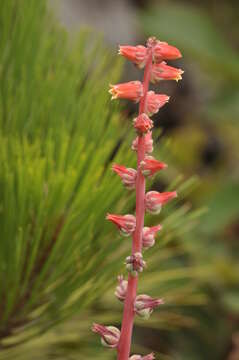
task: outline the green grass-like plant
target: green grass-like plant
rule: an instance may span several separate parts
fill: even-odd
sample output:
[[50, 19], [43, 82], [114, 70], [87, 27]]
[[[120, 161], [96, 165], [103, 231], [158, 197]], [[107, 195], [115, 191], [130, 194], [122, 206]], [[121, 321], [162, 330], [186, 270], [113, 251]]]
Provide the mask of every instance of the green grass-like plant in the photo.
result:
[[[82, 31], [77, 45], [70, 46], [64, 31], [57, 26], [46, 8], [45, 1], [29, 0], [25, 1], [9, 0], [1, 3], [0, 24], [1, 37], [0, 46], [0, 227], [0, 347], [4, 349], [16, 346], [47, 330], [57, 323], [77, 314], [87, 313], [88, 321], [81, 324], [79, 344], [83, 342], [81, 354], [92, 355], [92, 350], [87, 349], [85, 337], [90, 335], [85, 332], [92, 318], [91, 313], [97, 303], [101, 316], [105, 316], [104, 304], [113, 309], [112, 313], [107, 315], [114, 323], [119, 321], [121, 310], [114, 309], [112, 298], [107, 295], [107, 290], [115, 284], [116, 276], [129, 247], [120, 237], [115, 236], [112, 227], [104, 221], [107, 210], [118, 212], [133, 209], [133, 194], [122, 196], [121, 185], [116, 177], [112, 175], [110, 169], [112, 161], [133, 163], [133, 155], [128, 150], [130, 141], [126, 125], [120, 117], [117, 107], [110, 104], [107, 90], [109, 81], [115, 82], [120, 75], [121, 63], [115, 60], [93, 35]], [[161, 292], [169, 304], [149, 326], [156, 327], [160, 318], [160, 328], [180, 326], [187, 317], [174, 315], [177, 306], [201, 304], [205, 299], [198, 295], [195, 279], [198, 273], [182, 256], [187, 248], [182, 241], [183, 235], [192, 225], [198, 214], [189, 212], [189, 207], [181, 201], [195, 182], [193, 178], [184, 183], [179, 175], [169, 189], [177, 186], [181, 203], [167, 207], [162, 223], [168, 231], [162, 231], [159, 243], [151, 254], [150, 271], [145, 277], [143, 291]], [[161, 156], [166, 162], [169, 153], [167, 144], [161, 144]], [[176, 171], [164, 181], [168, 183], [177, 175]], [[170, 240], [176, 241], [171, 249], [166, 247]]]

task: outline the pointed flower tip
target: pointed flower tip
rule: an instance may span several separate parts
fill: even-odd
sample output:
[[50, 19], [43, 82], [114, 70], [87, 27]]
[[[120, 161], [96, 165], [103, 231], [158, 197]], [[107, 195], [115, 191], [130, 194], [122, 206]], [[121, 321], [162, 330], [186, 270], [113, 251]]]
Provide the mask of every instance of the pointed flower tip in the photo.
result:
[[136, 220], [134, 216], [130, 214], [124, 215], [120, 215], [110, 214], [108, 213], [106, 217], [106, 219], [110, 221], [116, 225], [120, 232], [122, 236], [130, 236], [135, 230], [136, 224]]
[[153, 64], [152, 68], [151, 75], [150, 79], [152, 83], [156, 83], [157, 81], [164, 80], [175, 80], [177, 81], [182, 79], [183, 70], [176, 68], [172, 66], [167, 65], [165, 61], [163, 61], [157, 64]]
[[126, 188], [127, 189], [131, 190], [135, 188], [136, 179], [137, 175], [137, 171], [135, 169], [131, 168], [126, 168], [125, 166], [116, 164], [113, 164], [112, 166], [112, 170], [118, 175], [119, 175], [121, 179], [123, 184]]
[[141, 171], [144, 176], [148, 176], [151, 177], [156, 173], [163, 169], [167, 168], [167, 164], [166, 164], [155, 159], [154, 157], [150, 156], [146, 156], [144, 160], [141, 161], [140, 166]]
[[182, 55], [178, 48], [177, 48], [174, 46], [170, 45], [166, 42], [157, 41], [157, 42], [153, 49], [153, 58], [156, 64], [162, 62], [162, 60], [173, 60], [178, 59], [182, 57]]
[[145, 196], [145, 204], [146, 210], [150, 213], [154, 214], [158, 214], [161, 210], [162, 206], [166, 204], [168, 202], [178, 196], [176, 191], [170, 192], [166, 192], [160, 193], [156, 191], [149, 191], [151, 192], [147, 192]]
[[140, 68], [142, 68], [144, 67], [147, 60], [147, 48], [141, 45], [137, 45], [139, 46], [119, 46], [119, 49], [118, 54], [122, 55], [123, 56], [130, 61]]
[[143, 228], [142, 237], [142, 245], [144, 250], [145, 250], [153, 246], [154, 246], [155, 242], [155, 238], [157, 233], [162, 229], [162, 226], [160, 224], [152, 227], [145, 227]]
[[139, 81], [131, 81], [129, 82], [112, 85], [110, 83], [110, 88], [109, 92], [112, 96], [112, 99], [119, 99], [117, 98], [132, 100], [130, 101], [138, 102], [141, 98], [143, 95], [143, 86], [141, 82]]
[[168, 102], [170, 98], [168, 95], [162, 94], [157, 94], [153, 91], [148, 91], [146, 101], [146, 113], [150, 116], [151, 116], [157, 113], [161, 107], [162, 107]]
[[164, 303], [162, 299], [158, 298], [153, 298], [147, 295], [143, 294], [137, 296], [134, 305], [134, 309], [138, 316], [148, 319], [155, 308], [163, 304]]
[[118, 328], [111, 326], [106, 326], [94, 323], [92, 327], [92, 331], [95, 333], [99, 334], [101, 337], [101, 341], [102, 345], [111, 348], [116, 348], [118, 345], [119, 340], [120, 336], [120, 331]]

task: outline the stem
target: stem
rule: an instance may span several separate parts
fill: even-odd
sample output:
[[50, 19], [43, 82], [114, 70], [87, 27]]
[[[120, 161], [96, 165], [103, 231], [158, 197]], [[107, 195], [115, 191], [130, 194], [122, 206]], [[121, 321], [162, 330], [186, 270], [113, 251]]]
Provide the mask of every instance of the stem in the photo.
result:
[[[134, 306], [137, 290], [138, 276], [132, 277], [129, 273], [128, 280], [128, 285], [126, 298], [124, 302], [124, 308], [120, 339], [118, 349], [118, 360], [127, 360], [129, 359], [131, 343], [134, 315]], [[138, 139], [137, 164], [136, 196], [136, 228], [133, 235], [132, 250], [132, 254], [142, 251], [142, 231], [144, 224], [144, 214], [145, 210], [144, 206], [145, 190], [145, 179], [140, 170], [139, 166], [141, 161], [144, 160], [145, 154], [145, 140], [144, 136], [139, 136]], [[152, 62], [152, 50], [150, 47], [149, 50], [148, 59], [145, 67], [143, 83], [143, 96], [141, 99], [139, 106], [139, 115], [145, 112], [146, 104], [146, 98], [149, 85]]]

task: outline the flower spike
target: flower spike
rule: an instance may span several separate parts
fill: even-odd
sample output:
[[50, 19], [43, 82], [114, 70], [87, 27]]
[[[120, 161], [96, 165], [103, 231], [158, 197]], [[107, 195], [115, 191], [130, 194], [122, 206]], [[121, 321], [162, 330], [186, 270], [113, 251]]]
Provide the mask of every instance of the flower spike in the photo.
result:
[[135, 301], [134, 308], [135, 312], [141, 317], [145, 319], [148, 319], [155, 308], [164, 303], [162, 299], [154, 299], [147, 295], [143, 294], [144, 295], [139, 295], [137, 296]]
[[92, 327], [92, 331], [99, 334], [101, 337], [101, 341], [102, 345], [111, 348], [115, 348], [119, 345], [118, 344], [120, 337], [120, 330], [115, 327], [111, 326], [105, 326], [98, 324], [94, 323]]
[[112, 169], [115, 173], [119, 175], [121, 179], [123, 184], [126, 188], [130, 190], [135, 188], [135, 184], [137, 175], [137, 171], [136, 170], [131, 168], [127, 168], [124, 166], [116, 164], [115, 163], [112, 167]]
[[145, 196], [145, 207], [148, 212], [152, 214], [158, 214], [161, 210], [162, 206], [174, 198], [178, 196], [177, 195], [176, 191], [170, 192], [166, 192], [160, 193], [156, 191], [149, 191], [151, 192], [147, 192]]
[[125, 215], [119, 215], [111, 214], [107, 214], [106, 219], [110, 221], [115, 224], [118, 228], [121, 234], [121, 235], [126, 236], [126, 237], [131, 235], [135, 230], [136, 222], [136, 220], [134, 216], [129, 214]]
[[145, 193], [146, 183], [146, 177], [150, 177], [168, 166], [149, 155], [153, 152], [153, 143], [152, 134], [153, 122], [149, 117], [157, 113], [168, 101], [169, 97], [164, 94], [157, 94], [149, 89], [150, 81], [154, 83], [163, 80], [178, 80], [182, 78], [183, 70], [167, 65], [164, 60], [173, 60], [182, 56], [179, 50], [175, 47], [150, 36], [145, 46], [119, 46], [119, 54], [129, 60], [140, 69], [144, 67], [143, 81], [132, 81], [109, 86], [112, 99], [127, 99], [139, 103], [139, 109], [137, 117], [133, 121], [133, 126], [137, 132], [137, 136], [133, 141], [131, 146], [132, 150], [137, 152], [137, 169], [127, 168], [122, 165], [114, 164], [111, 169], [119, 175], [126, 189], [135, 189], [136, 197], [136, 217], [129, 214], [125, 215], [107, 214], [106, 218], [117, 226], [123, 236], [132, 236], [132, 248], [131, 255], [126, 258], [125, 264], [128, 271], [128, 281], [124, 279], [122, 275], [118, 276], [118, 282], [115, 292], [116, 297], [123, 303], [124, 309], [121, 331], [114, 327], [94, 324], [92, 329], [101, 336], [102, 345], [117, 349], [117, 360], [155, 360], [154, 353], [143, 356], [135, 354], [130, 356], [131, 341], [134, 318], [136, 314], [144, 318], [148, 318], [154, 309], [163, 303], [162, 299], [154, 298], [147, 295], [137, 295], [138, 275], [146, 266], [141, 251], [152, 247], [155, 243], [156, 234], [161, 230], [161, 225], [149, 227], [144, 226], [145, 211], [155, 214], [159, 213], [163, 205], [177, 196], [176, 191], [161, 193], [153, 190]]
[[133, 62], [134, 64], [140, 68], [140, 69], [144, 67], [147, 60], [147, 48], [141, 45], [137, 45], [139, 46], [119, 46], [119, 51], [118, 53], [123, 56], [127, 59]]
[[120, 98], [124, 99], [127, 99], [132, 101], [137, 102], [140, 100], [143, 95], [143, 86], [141, 82], [139, 81], [132, 81], [128, 82], [115, 85], [110, 85], [110, 89], [109, 92], [112, 96], [111, 100]]
[[157, 113], [161, 107], [163, 107], [169, 100], [169, 96], [168, 96], [164, 94], [157, 94], [153, 91], [149, 91], [147, 94], [146, 103], [146, 111], [149, 116], [151, 116]]
[[153, 246], [154, 246], [155, 242], [155, 237], [158, 231], [159, 232], [162, 228], [161, 224], [156, 226], [150, 227], [145, 227], [143, 228], [142, 239], [142, 245], [145, 250]]
[[133, 120], [134, 126], [134, 127], [138, 132], [140, 134], [146, 133], [151, 129], [153, 128], [153, 122], [147, 115], [143, 113]]
[[155, 64], [152, 65], [151, 76], [151, 82], [154, 83], [155, 83], [161, 80], [174, 80], [178, 81], [182, 79], [182, 75], [184, 72], [184, 71], [178, 68], [173, 67], [166, 64], [166, 62], [162, 61], [161, 63]]
[[150, 156], [146, 156], [144, 160], [141, 161], [140, 166], [141, 171], [144, 176], [148, 176], [151, 177], [157, 172], [163, 169], [167, 168], [167, 166], [166, 164], [155, 159], [154, 157]]

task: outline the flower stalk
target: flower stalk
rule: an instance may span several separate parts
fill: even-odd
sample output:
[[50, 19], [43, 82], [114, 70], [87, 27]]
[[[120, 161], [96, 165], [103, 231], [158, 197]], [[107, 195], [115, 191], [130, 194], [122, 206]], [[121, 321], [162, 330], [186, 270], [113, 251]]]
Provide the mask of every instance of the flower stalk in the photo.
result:
[[147, 319], [155, 308], [164, 303], [162, 299], [155, 299], [145, 294], [137, 296], [138, 276], [147, 267], [141, 251], [154, 246], [156, 234], [162, 229], [160, 225], [149, 228], [144, 226], [144, 217], [146, 211], [157, 215], [161, 210], [162, 206], [177, 196], [176, 191], [164, 193], [153, 191], [145, 193], [145, 185], [146, 177], [151, 177], [157, 172], [168, 166], [148, 155], [153, 151], [152, 129], [153, 121], [148, 117], [158, 112], [160, 108], [168, 102], [169, 98], [166, 94], [156, 94], [149, 90], [150, 81], [154, 83], [163, 80], [180, 80], [183, 71], [167, 65], [164, 60], [172, 60], [181, 57], [180, 50], [151, 36], [147, 42], [147, 46], [120, 46], [119, 54], [131, 61], [140, 69], [145, 67], [144, 71], [143, 82], [136, 81], [115, 85], [110, 85], [110, 93], [113, 99], [127, 99], [139, 103], [138, 117], [134, 119], [133, 124], [138, 136], [133, 142], [132, 149], [137, 152], [137, 170], [116, 164], [112, 168], [120, 177], [125, 187], [129, 189], [135, 189], [136, 195], [136, 215], [120, 215], [108, 214], [106, 218], [116, 225], [122, 235], [127, 236], [132, 236], [132, 248], [131, 255], [126, 258], [125, 266], [128, 271], [128, 280], [124, 280], [122, 275], [118, 277], [118, 285], [115, 292], [116, 296], [124, 305], [121, 331], [113, 327], [94, 324], [93, 331], [100, 334], [103, 345], [117, 349], [117, 360], [142, 359], [154, 359], [154, 354], [144, 356], [138, 355], [130, 355], [131, 341], [135, 314]]

